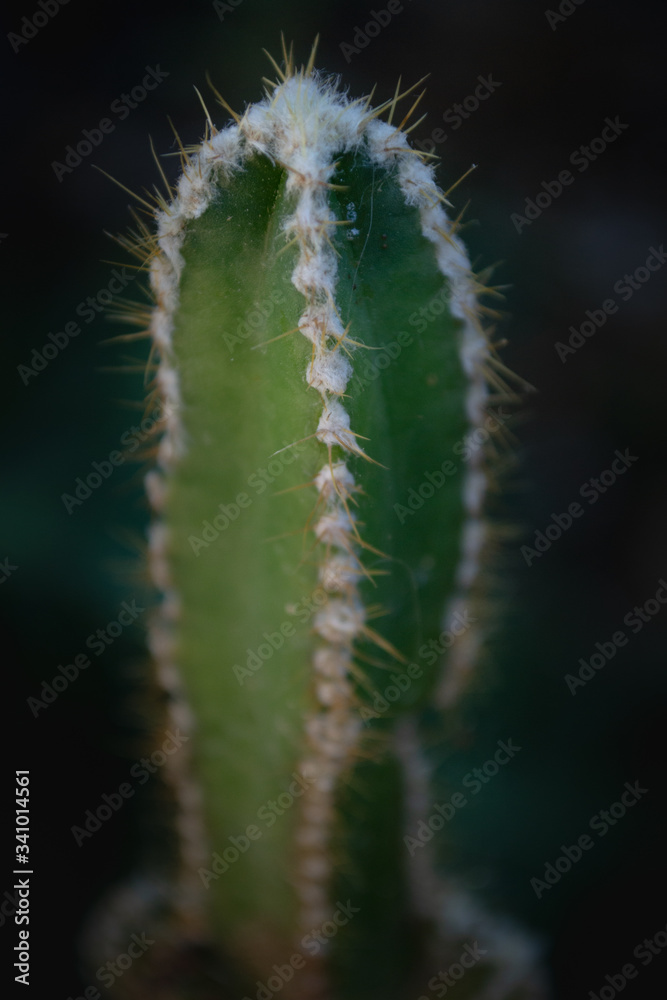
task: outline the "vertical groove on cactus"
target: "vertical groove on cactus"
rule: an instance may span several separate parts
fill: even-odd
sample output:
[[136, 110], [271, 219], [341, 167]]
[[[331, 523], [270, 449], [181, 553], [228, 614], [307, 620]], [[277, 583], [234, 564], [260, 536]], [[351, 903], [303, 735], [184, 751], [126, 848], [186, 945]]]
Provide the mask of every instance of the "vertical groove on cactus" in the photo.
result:
[[[425, 510], [408, 509], [405, 498], [448, 459], [467, 431], [481, 426], [492, 406], [515, 398], [483, 328], [478, 296], [489, 290], [475, 277], [426, 155], [410, 148], [405, 126], [419, 98], [397, 128], [392, 121], [398, 105], [415, 87], [373, 110], [368, 99], [352, 100], [313, 69], [314, 49], [308, 66], [297, 71], [290, 54], [264, 99], [219, 132], [209, 120], [203, 144], [182, 154], [183, 170], [175, 195], [158, 196], [157, 235], [139, 230], [137, 246], [149, 252], [153, 309], [149, 330], [158, 359], [156, 389], [165, 409], [156, 467], [145, 480], [154, 517], [149, 536], [149, 570], [161, 597], [148, 637], [174, 725], [191, 737], [192, 751], [171, 763], [182, 849], [180, 908], [193, 935], [210, 926], [246, 974], [256, 979], [297, 951], [307, 964], [290, 989], [305, 1000], [331, 995], [332, 974], [346, 998], [401, 994], [402, 987], [449, 933], [441, 889], [425, 853], [411, 869], [400, 851], [403, 827], [393, 814], [415, 817], [426, 801], [427, 771], [419, 752], [418, 713], [424, 706], [451, 707], [466, 683], [483, 637], [480, 628], [465, 630], [446, 663], [423, 668], [422, 645], [477, 601], [489, 530], [482, 511], [489, 480], [487, 449], [475, 449], [461, 478], [433, 482]], [[417, 664], [404, 700], [383, 718], [369, 706], [391, 671]], [[435, 948], [412, 946], [413, 921], [429, 922], [441, 930]], [[341, 925], [332, 923], [338, 885], [349, 888], [349, 915]], [[370, 993], [360, 969], [387, 953]], [[336, 939], [311, 948], [314, 932], [330, 923]], [[395, 808], [398, 766], [403, 769], [404, 807]], [[384, 836], [373, 823], [374, 813], [394, 825]], [[382, 885], [369, 884], [382, 865], [388, 866]], [[353, 805], [356, 792], [367, 798], [364, 810]]]

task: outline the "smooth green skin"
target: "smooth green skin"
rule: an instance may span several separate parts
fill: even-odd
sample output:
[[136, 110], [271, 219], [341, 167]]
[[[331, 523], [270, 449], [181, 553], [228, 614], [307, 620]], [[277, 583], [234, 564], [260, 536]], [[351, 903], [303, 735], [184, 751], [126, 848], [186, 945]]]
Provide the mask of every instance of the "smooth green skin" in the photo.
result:
[[[283, 471], [262, 493], [252, 474], [265, 468], [276, 450], [314, 434], [322, 407], [320, 396], [304, 382], [312, 347], [298, 332], [259, 349], [252, 348], [296, 326], [305, 302], [290, 281], [298, 249], [286, 249], [281, 224], [294, 208], [293, 198], [284, 196], [284, 172], [256, 156], [187, 231], [174, 345], [180, 377], [188, 451], [172, 476], [166, 514], [174, 583], [182, 598], [179, 661], [198, 727], [194, 749], [195, 776], [203, 788], [211, 850], [220, 854], [253, 823], [262, 835], [208, 888], [214, 927], [233, 954], [235, 937], [255, 925], [270, 930], [286, 961], [293, 952], [294, 899], [288, 880], [293, 858], [292, 837], [299, 807], [290, 808], [269, 827], [257, 811], [287, 789], [304, 751], [303, 718], [312, 708], [310, 656], [321, 640], [312, 633], [312, 614], [285, 611], [317, 592], [317, 558], [312, 527], [317, 494], [313, 487], [275, 496], [276, 492], [309, 482], [326, 461], [327, 449], [313, 438], [278, 456]], [[359, 442], [378, 465], [348, 455], [347, 462], [364, 494], [357, 495], [361, 537], [388, 556], [364, 553], [366, 567], [390, 572], [360, 585], [366, 604], [381, 604], [388, 613], [370, 624], [423, 671], [392, 711], [371, 727], [388, 731], [397, 712], [426, 701], [436, 673], [418, 653], [423, 642], [439, 636], [460, 548], [462, 461], [452, 450], [468, 429], [462, 400], [467, 386], [458, 359], [459, 323], [443, 311], [419, 334], [409, 317], [441, 294], [446, 281], [437, 269], [434, 247], [421, 234], [418, 210], [406, 207], [395, 178], [364, 163], [361, 156], [344, 155], [333, 180], [349, 189], [331, 192], [331, 205], [340, 220], [354, 202], [360, 235], [350, 241], [343, 226], [332, 237], [340, 254], [338, 302], [344, 324], [351, 322], [350, 337], [374, 348], [388, 345], [403, 331], [414, 338], [384, 370], [375, 365], [382, 352], [353, 349], [352, 360], [364, 383], [352, 376], [344, 401], [353, 429], [371, 439]], [[341, 863], [331, 899], [349, 899], [362, 910], [334, 941], [334, 973], [343, 996], [397, 996], [415, 952], [412, 929], [406, 924], [408, 855], [402, 842], [401, 779], [394, 761], [358, 764], [341, 793], [341, 822], [333, 846]], [[401, 525], [394, 509], [448, 458], [458, 471]], [[197, 556], [188, 540], [243, 492], [252, 502]], [[296, 630], [242, 686], [232, 671], [286, 622]], [[372, 689], [382, 692], [391, 684], [391, 672], [406, 669], [366, 639], [358, 644], [362, 655], [385, 663], [389, 670], [361, 662]], [[222, 334], [234, 334], [257, 302], [267, 306], [272, 292], [281, 295], [265, 325], [229, 350]], [[369, 380], [362, 374], [370, 362], [379, 375]]]
[[[398, 343], [401, 332], [413, 339], [384, 370], [378, 366], [386, 351], [356, 350], [354, 364], [365, 384], [364, 371], [369, 363], [379, 374], [357, 392], [352, 378], [345, 403], [353, 428], [371, 439], [361, 443], [369, 455], [386, 469], [353, 457], [349, 466], [368, 495], [361, 506], [362, 538], [389, 556], [389, 562], [369, 553], [364, 560], [369, 567], [389, 570], [391, 575], [375, 577], [375, 587], [362, 581], [366, 604], [380, 603], [390, 613], [373, 625], [409, 660], [424, 668], [424, 678], [416, 679], [400, 706], [412, 705], [426, 694], [435, 676], [418, 652], [423, 643], [440, 635], [445, 601], [451, 590], [459, 555], [463, 513], [461, 497], [463, 462], [454, 450], [468, 429], [463, 400], [467, 385], [458, 356], [460, 323], [443, 310], [440, 316], [430, 315], [446, 297], [446, 281], [437, 268], [434, 246], [422, 236], [418, 210], [407, 207], [395, 178], [345, 156], [335, 181], [349, 186], [339, 197], [338, 218], [345, 218], [345, 205], [354, 202], [360, 234], [354, 241], [339, 240], [339, 295], [344, 323], [351, 322], [350, 336], [372, 348]], [[394, 505], [408, 506], [408, 493], [424, 484], [432, 491], [425, 474], [434, 472], [450, 459], [456, 471], [415, 511], [398, 515]], [[384, 672], [368, 670], [374, 687], [382, 691], [390, 682]], [[430, 310], [427, 321], [415, 314], [422, 306]], [[378, 656], [371, 646], [365, 652]]]
[[[335, 194], [337, 218], [346, 218], [347, 204], [354, 203], [360, 235], [353, 240], [339, 239], [339, 301], [344, 324], [351, 322], [350, 337], [372, 347], [399, 345], [401, 354], [384, 369], [386, 351], [356, 350], [353, 363], [361, 379], [351, 378], [345, 403], [353, 427], [371, 440], [360, 442], [369, 455], [386, 468], [353, 457], [348, 464], [367, 495], [360, 498], [361, 538], [387, 554], [388, 560], [367, 552], [363, 560], [369, 568], [389, 570], [389, 575], [374, 577], [375, 587], [363, 579], [362, 590], [366, 604], [379, 604], [390, 613], [371, 623], [405, 658], [423, 671], [379, 721], [369, 721], [369, 731], [385, 732], [400, 711], [425, 703], [437, 673], [419, 651], [427, 639], [437, 639], [443, 628], [442, 616], [460, 553], [463, 461], [454, 449], [469, 428], [464, 412], [465, 380], [458, 357], [460, 323], [444, 309], [439, 316], [430, 310], [425, 330], [418, 308], [445, 300], [446, 281], [438, 270], [433, 245], [422, 236], [418, 210], [407, 207], [395, 178], [363, 164], [360, 157], [345, 156], [333, 181], [349, 186], [345, 192]], [[340, 932], [336, 960], [342, 997], [404, 997], [405, 975], [419, 959], [425, 931], [409, 920], [406, 885], [409, 857], [402, 839], [402, 779], [392, 758], [357, 768], [341, 798], [341, 856], [346, 857], [334, 898], [352, 897], [362, 912]], [[367, 657], [383, 661], [390, 670], [362, 664], [372, 690], [383, 694], [406, 668], [366, 641], [358, 646]], [[415, 513], [397, 515], [394, 505], [408, 506], [408, 491], [418, 487], [448, 459], [456, 470]]]
[[[179, 367], [188, 450], [172, 481], [166, 517], [172, 540], [170, 557], [183, 608], [179, 660], [198, 727], [195, 755], [196, 776], [204, 789], [211, 850], [220, 854], [253, 823], [263, 832], [260, 839], [209, 886], [210, 900], [224, 935], [258, 916], [288, 937], [293, 917], [293, 899], [284, 877], [297, 810], [290, 809], [269, 828], [257, 815], [260, 808], [288, 788], [300, 756], [304, 712], [307, 708], [311, 618], [287, 614], [284, 605], [310, 597], [317, 587], [316, 569], [302, 530], [315, 504], [312, 490], [301, 490], [274, 497], [273, 493], [311, 480], [321, 463], [317, 441], [308, 442], [296, 452], [282, 453], [281, 474], [261, 492], [261, 479], [247, 480], [266, 466], [275, 451], [312, 433], [321, 409], [316, 394], [295, 391], [309, 358], [309, 345], [296, 334], [254, 351], [251, 347], [297, 325], [303, 300], [291, 283], [289, 254], [275, 255], [284, 242], [275, 205], [284, 182], [282, 172], [257, 159], [188, 231], [183, 251], [185, 259], [174, 344]], [[232, 667], [246, 665], [249, 649], [256, 651], [265, 641], [262, 634], [278, 632], [285, 622], [297, 631], [241, 686]], [[253, 502], [196, 556], [188, 536], [202, 537], [202, 523], [219, 515], [219, 504], [231, 505], [243, 492]], [[260, 333], [229, 349], [222, 339], [223, 332], [235, 334], [256, 300], [268, 310], [271, 289], [282, 296]]]

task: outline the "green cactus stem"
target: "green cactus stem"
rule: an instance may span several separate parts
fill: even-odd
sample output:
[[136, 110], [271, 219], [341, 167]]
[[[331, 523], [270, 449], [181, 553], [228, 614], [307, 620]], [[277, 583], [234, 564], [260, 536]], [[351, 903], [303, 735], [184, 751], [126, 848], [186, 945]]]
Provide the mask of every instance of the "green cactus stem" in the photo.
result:
[[[284, 997], [416, 997], [448, 949], [468, 940], [460, 889], [448, 888], [425, 853], [412, 861], [402, 838], [428, 805], [429, 772], [420, 745], [420, 714], [451, 706], [464, 686], [483, 638], [484, 563], [491, 530], [482, 510], [490, 479], [488, 450], [472, 449], [464, 462], [466, 434], [482, 425], [493, 407], [516, 398], [482, 325], [478, 296], [487, 290], [483, 276], [475, 276], [427, 155], [411, 148], [404, 127], [417, 107], [416, 85], [373, 109], [368, 98], [354, 100], [313, 69], [314, 50], [308, 66], [297, 70], [289, 53], [265, 97], [219, 131], [209, 120], [202, 145], [183, 153], [183, 170], [176, 191], [159, 200], [149, 259], [154, 306], [149, 325], [158, 364], [155, 388], [166, 410], [155, 468], [146, 480], [154, 515], [149, 542], [149, 569], [162, 597], [149, 637], [161, 682], [171, 694], [171, 720], [190, 736], [191, 751], [173, 763], [182, 849], [181, 912], [235, 960], [247, 997], [256, 997], [283, 969]], [[538, 997], [530, 949], [513, 964], [501, 945], [469, 976], [460, 996], [474, 996], [483, 977], [510, 987], [492, 996]], [[445, 659], [428, 644], [449, 628], [456, 639]]]

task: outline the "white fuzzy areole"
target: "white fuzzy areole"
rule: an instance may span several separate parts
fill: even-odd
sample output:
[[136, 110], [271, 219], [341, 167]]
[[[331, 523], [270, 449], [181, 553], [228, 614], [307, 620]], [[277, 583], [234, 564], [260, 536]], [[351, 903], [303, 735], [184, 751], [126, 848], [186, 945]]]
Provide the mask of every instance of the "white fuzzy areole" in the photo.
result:
[[[296, 838], [300, 848], [294, 882], [300, 902], [299, 934], [310, 931], [331, 917], [329, 890], [333, 866], [329, 844], [333, 822], [336, 785], [360, 741], [361, 721], [355, 705], [351, 674], [354, 641], [365, 631], [365, 616], [357, 581], [364, 571], [358, 555], [359, 537], [347, 502], [358, 488], [344, 460], [331, 461], [332, 448], [364, 458], [342, 398], [354, 370], [343, 349], [345, 334], [336, 304], [337, 260], [329, 236], [334, 219], [326, 193], [339, 156], [360, 148], [380, 168], [395, 171], [406, 203], [419, 208], [423, 235], [434, 245], [435, 260], [449, 284], [452, 314], [462, 320], [461, 363], [470, 380], [465, 406], [472, 428], [482, 425], [488, 395], [483, 370], [488, 347], [479, 319], [475, 284], [466, 252], [445, 212], [442, 195], [435, 183], [433, 168], [411, 149], [404, 133], [379, 119], [365, 101], [353, 101], [317, 73], [290, 75], [259, 103], [249, 107], [239, 122], [214, 133], [190, 157], [169, 210], [157, 212], [157, 251], [150, 264], [151, 285], [156, 301], [150, 328], [160, 356], [158, 381], [168, 414], [158, 452], [158, 467], [146, 485], [157, 518], [164, 506], [168, 477], [188, 444], [182, 423], [178, 374], [172, 362], [172, 337], [183, 259], [180, 252], [187, 222], [202, 215], [215, 193], [218, 177], [227, 182], [253, 155], [263, 155], [287, 169], [287, 190], [295, 196], [294, 214], [285, 222], [285, 238], [295, 239], [299, 250], [291, 281], [304, 297], [304, 310], [297, 326], [313, 347], [313, 356], [304, 375], [307, 385], [321, 394], [323, 410], [314, 434], [329, 450], [329, 458], [313, 481], [322, 511], [314, 527], [315, 537], [327, 548], [319, 576], [331, 599], [316, 615], [315, 630], [324, 643], [314, 652], [313, 669], [316, 710], [306, 721], [308, 749], [298, 769], [314, 783], [304, 798]], [[459, 590], [443, 613], [444, 623], [474, 585], [479, 573], [485, 528], [480, 518], [486, 487], [483, 450], [479, 449], [469, 466], [462, 491], [467, 518], [457, 579]], [[150, 566], [154, 582], [166, 598], [151, 628], [151, 644], [160, 672], [174, 691], [173, 607], [167, 616], [170, 583], [167, 556], [169, 542], [166, 527], [158, 526], [152, 530]], [[199, 808], [189, 789], [190, 778], [180, 774], [181, 828], [185, 838], [189, 865], [205, 843]], [[470, 630], [458, 645], [458, 672], [469, 671], [479, 638]]]

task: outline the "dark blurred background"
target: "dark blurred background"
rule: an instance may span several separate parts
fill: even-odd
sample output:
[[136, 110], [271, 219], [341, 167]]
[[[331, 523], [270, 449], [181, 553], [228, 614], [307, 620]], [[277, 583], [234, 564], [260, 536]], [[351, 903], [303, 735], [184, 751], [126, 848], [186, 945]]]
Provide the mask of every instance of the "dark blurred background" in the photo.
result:
[[[437, 128], [441, 185], [447, 189], [474, 162], [478, 167], [451, 196], [458, 210], [470, 199], [464, 235], [477, 268], [497, 263], [493, 281], [508, 286], [498, 334], [508, 340], [503, 359], [537, 388], [516, 426], [520, 467], [505, 505], [524, 534], [509, 541], [506, 566], [507, 611], [492, 663], [469, 708], [471, 740], [454, 767], [460, 775], [487, 757], [497, 739], [511, 737], [525, 749], [462, 819], [452, 861], [471, 871], [493, 871], [494, 902], [542, 936], [555, 999], [585, 998], [632, 961], [640, 974], [623, 988], [628, 1000], [656, 996], [667, 975], [667, 952], [643, 967], [632, 951], [666, 926], [664, 755], [667, 611], [661, 606], [634, 636], [623, 617], [653, 597], [667, 573], [664, 290], [667, 267], [639, 273], [631, 296], [620, 287], [666, 239], [664, 46], [656, 3], [594, 2], [555, 4], [489, 0], [408, 0], [377, 37], [355, 52], [355, 35], [384, 4], [332, 2], [139, 3], [70, 1], [37, 30], [22, 20], [44, 10], [35, 3], [11, 4], [3, 16], [4, 195], [0, 212], [5, 421], [0, 559], [3, 646], [12, 693], [8, 706], [3, 791], [10, 828], [14, 768], [32, 770], [34, 974], [55, 998], [76, 997], [89, 982], [78, 963], [76, 939], [86, 914], [107, 888], [160, 850], [159, 780], [149, 783], [93, 836], [77, 847], [70, 829], [122, 783], [149, 741], [152, 693], [145, 671], [143, 613], [98, 657], [86, 647], [87, 636], [116, 619], [123, 601], [149, 608], [140, 555], [147, 522], [140, 462], [122, 464], [83, 502], [67, 510], [61, 498], [113, 452], [142, 414], [144, 344], [101, 345], [124, 328], [99, 315], [86, 322], [77, 306], [107, 289], [115, 265], [129, 259], [105, 234], [125, 231], [130, 198], [92, 165], [139, 191], [159, 180], [147, 137], [161, 153], [176, 149], [167, 115], [186, 143], [200, 140], [204, 119], [193, 85], [213, 104], [205, 72], [235, 109], [261, 98], [261, 75], [273, 75], [261, 48], [278, 54], [281, 28], [304, 60], [320, 31], [319, 66], [343, 76], [353, 95], [366, 94], [377, 82], [376, 103], [392, 95], [398, 74], [411, 83], [428, 72], [427, 119], [412, 135], [427, 144]], [[635, 780], [649, 791], [562, 881], [538, 898], [529, 883]], [[580, 497], [581, 486], [610, 467], [616, 448], [637, 458], [549, 549], [528, 563], [519, 550]], [[564, 680], [621, 628], [630, 640], [573, 695]], [[35, 716], [27, 701], [86, 650], [93, 664]], [[609, 298], [619, 308], [563, 362], [555, 349]], [[20, 374], [55, 333], [74, 320], [82, 331], [36, 375]], [[106, 117], [115, 126], [68, 173], [52, 166]], [[575, 179], [529, 224], [517, 224], [516, 216], [567, 168]], [[582, 170], [569, 157], [602, 134], [607, 117], [628, 126]], [[161, 69], [164, 79], [134, 109], [115, 103], [142, 82], [148, 67]], [[494, 89], [465, 119], [454, 111], [490, 74]], [[0, 893], [12, 887], [10, 848], [0, 864]], [[7, 946], [15, 944], [15, 926], [6, 918], [0, 933]], [[162, 160], [170, 178], [179, 168], [175, 157]], [[130, 283], [123, 295], [142, 297]]]

